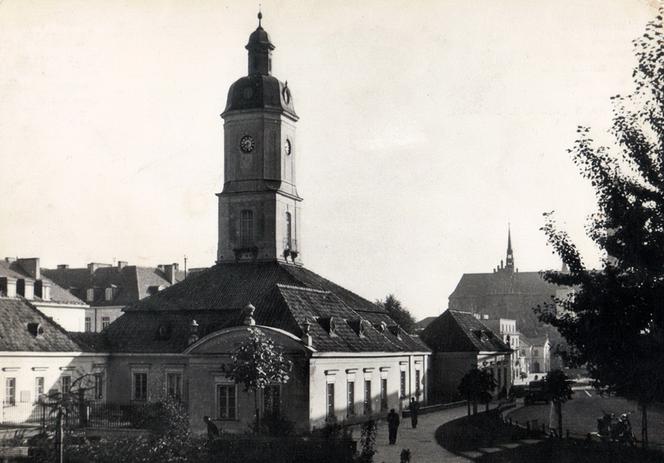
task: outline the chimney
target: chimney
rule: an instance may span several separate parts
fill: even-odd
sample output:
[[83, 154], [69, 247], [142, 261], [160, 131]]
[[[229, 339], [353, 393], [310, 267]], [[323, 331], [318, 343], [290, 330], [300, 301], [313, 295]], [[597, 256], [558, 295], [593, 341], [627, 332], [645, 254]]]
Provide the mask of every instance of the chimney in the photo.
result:
[[302, 342], [308, 347], [312, 347], [312, 338], [310, 334], [310, 330], [311, 324], [308, 319], [306, 320], [303, 326], [303, 334], [301, 338]]
[[41, 279], [40, 272], [40, 258], [18, 258], [17, 261], [18, 265], [22, 268], [25, 273], [29, 275], [32, 279], [37, 280]]
[[26, 299], [30, 300], [34, 299], [34, 281], [22, 278], [17, 280], [16, 289], [17, 294], [25, 298]]
[[40, 279], [35, 282], [34, 288], [34, 292], [36, 296], [40, 298], [44, 301], [51, 301], [51, 283]]
[[107, 267], [112, 267], [112, 264], [96, 263], [93, 262], [88, 264], [87, 267], [91, 274], [95, 273], [95, 272], [98, 268]]
[[58, 264], [57, 267], [58, 270], [68, 269], [69, 267], [69, 265], [67, 264]]
[[0, 277], [0, 291], [4, 296], [14, 298], [17, 294], [17, 281], [15, 278], [7, 277]]
[[164, 268], [164, 272], [167, 280], [171, 285], [176, 283], [176, 274], [178, 266], [177, 262], [172, 264], [168, 264], [163, 266]]
[[122, 269], [129, 264], [128, 263], [127, 261], [118, 261], [117, 263], [117, 267], [118, 269]]

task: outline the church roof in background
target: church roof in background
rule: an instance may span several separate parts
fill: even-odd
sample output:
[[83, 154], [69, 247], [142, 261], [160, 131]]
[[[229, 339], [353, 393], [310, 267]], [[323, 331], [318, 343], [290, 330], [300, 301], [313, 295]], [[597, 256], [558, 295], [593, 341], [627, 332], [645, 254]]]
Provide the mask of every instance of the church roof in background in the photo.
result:
[[199, 337], [224, 328], [241, 325], [244, 319], [243, 310], [249, 303], [255, 306], [254, 317], [256, 324], [281, 328], [301, 338], [308, 327], [316, 351], [337, 352], [397, 352], [428, 351], [427, 347], [417, 338], [409, 335], [397, 326], [384, 309], [301, 266], [278, 262], [220, 264], [190, 276], [184, 281], [125, 308], [125, 313], [103, 332], [113, 352], [181, 352], [187, 347], [192, 320], [197, 320]]
[[510, 348], [492, 331], [471, 313], [452, 310], [447, 310], [435, 320], [420, 334], [420, 338], [435, 352], [511, 352]]
[[544, 280], [541, 272], [515, 272], [470, 273], [463, 274], [450, 298], [479, 297], [493, 295], [516, 294], [541, 295], [553, 295], [560, 287]]
[[75, 342], [63, 328], [41, 312], [34, 306], [22, 298], [14, 298], [0, 297], [0, 351], [9, 352], [81, 352], [82, 348]]

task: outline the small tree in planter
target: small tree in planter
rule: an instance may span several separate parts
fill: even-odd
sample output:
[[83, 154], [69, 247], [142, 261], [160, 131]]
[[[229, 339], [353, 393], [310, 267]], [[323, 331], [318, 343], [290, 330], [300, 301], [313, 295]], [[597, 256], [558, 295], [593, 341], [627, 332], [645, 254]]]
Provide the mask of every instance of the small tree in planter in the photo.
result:
[[258, 397], [258, 390], [264, 390], [268, 385], [283, 384], [289, 382], [292, 362], [284, 356], [283, 352], [259, 329], [254, 327], [248, 327], [248, 339], [238, 346], [231, 356], [232, 364], [227, 376], [237, 384], [243, 384], [245, 391], [253, 391], [254, 396], [256, 419], [256, 432], [260, 432], [260, 417]]
[[555, 408], [557, 419], [557, 428], [558, 436], [562, 438], [562, 404], [571, 398], [572, 394], [572, 391], [566, 375], [562, 370], [557, 369], [549, 372], [545, 381], [545, 385], [547, 393], [550, 397]]

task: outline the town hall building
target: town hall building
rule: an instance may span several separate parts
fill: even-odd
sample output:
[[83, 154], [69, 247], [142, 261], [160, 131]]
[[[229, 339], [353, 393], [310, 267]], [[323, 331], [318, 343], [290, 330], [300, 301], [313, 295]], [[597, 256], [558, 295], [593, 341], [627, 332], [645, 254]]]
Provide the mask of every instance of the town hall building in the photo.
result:
[[[299, 153], [296, 135], [297, 116], [291, 88], [271, 74], [273, 45], [258, 16], [259, 24], [248, 40], [248, 73], [231, 85], [222, 117], [224, 121], [224, 185], [218, 196], [218, 250], [215, 265], [126, 306], [122, 315], [99, 333], [83, 333], [77, 337], [56, 328], [38, 335], [43, 343], [52, 332], [78, 342], [61, 341], [65, 351], [84, 351], [81, 356], [93, 358], [102, 385], [104, 401], [121, 404], [141, 404], [173, 396], [187, 405], [193, 432], [205, 432], [204, 416], [208, 416], [225, 431], [245, 432], [254, 420], [254, 396], [227, 377], [232, 353], [254, 328], [269, 337], [294, 363], [288, 383], [267, 388], [258, 397], [260, 413], [278, 412], [302, 431], [322, 427], [328, 422], [354, 422], [406, 407], [410, 399], [427, 402], [430, 349], [417, 337], [407, 334], [381, 307], [304, 267], [299, 223], [302, 199], [297, 192], [295, 170]], [[13, 385], [18, 390], [30, 384], [30, 366], [26, 367], [26, 377]]]

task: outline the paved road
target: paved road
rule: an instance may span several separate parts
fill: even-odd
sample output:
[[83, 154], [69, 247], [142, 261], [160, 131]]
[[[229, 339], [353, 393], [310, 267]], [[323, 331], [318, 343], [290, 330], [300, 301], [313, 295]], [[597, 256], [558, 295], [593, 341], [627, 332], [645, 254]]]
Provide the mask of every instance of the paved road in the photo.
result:
[[446, 422], [464, 416], [467, 408], [463, 406], [419, 416], [418, 428], [412, 430], [409, 418], [403, 419], [399, 428], [397, 441], [396, 445], [390, 446], [388, 442], [388, 431], [386, 421], [382, 420], [378, 423], [377, 436], [377, 453], [374, 458], [375, 463], [399, 463], [401, 450], [406, 447], [412, 451], [411, 463], [445, 462], [456, 463], [467, 463], [473, 460], [452, 453], [439, 446], [434, 437], [436, 429]]

